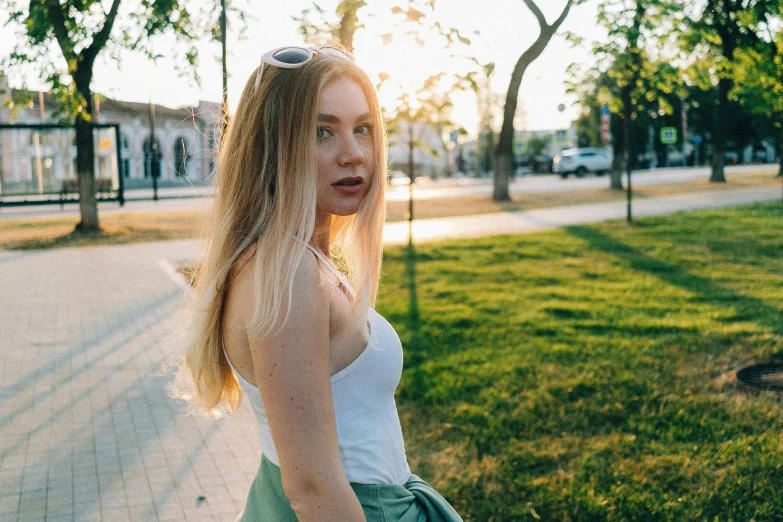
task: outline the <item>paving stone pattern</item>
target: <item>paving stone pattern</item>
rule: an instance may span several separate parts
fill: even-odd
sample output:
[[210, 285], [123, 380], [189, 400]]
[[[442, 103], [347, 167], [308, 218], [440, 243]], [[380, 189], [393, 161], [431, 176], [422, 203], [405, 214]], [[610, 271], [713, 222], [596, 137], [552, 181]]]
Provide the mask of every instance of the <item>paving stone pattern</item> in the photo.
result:
[[31, 252], [0, 252], [0, 474], [0, 522], [52, 521], [233, 521], [240, 512], [261, 457], [251, 410], [246, 402], [236, 414], [216, 419], [187, 415], [185, 405], [166, 395], [173, 374], [160, 372], [169, 355], [181, 347], [182, 307], [186, 290], [165, 263], [194, 257], [196, 244], [192, 241]]

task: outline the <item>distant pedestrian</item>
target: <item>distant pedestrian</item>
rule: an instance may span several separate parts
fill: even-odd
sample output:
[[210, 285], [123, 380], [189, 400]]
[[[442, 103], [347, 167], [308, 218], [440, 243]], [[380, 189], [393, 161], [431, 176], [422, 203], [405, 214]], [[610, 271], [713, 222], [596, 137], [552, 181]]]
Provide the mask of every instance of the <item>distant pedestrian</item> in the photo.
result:
[[460, 517], [436, 491], [410, 472], [394, 396], [402, 371], [402, 347], [394, 329], [374, 308], [381, 270], [383, 221], [385, 216], [386, 140], [378, 100], [372, 82], [347, 53], [332, 47], [286, 47], [267, 52], [247, 83], [222, 144], [215, 181], [216, 194], [205, 258], [197, 276], [192, 337], [183, 371], [195, 386], [189, 400], [206, 410], [236, 409], [244, 392], [254, 409], [263, 457], [239, 521], [301, 522], [460, 521]]

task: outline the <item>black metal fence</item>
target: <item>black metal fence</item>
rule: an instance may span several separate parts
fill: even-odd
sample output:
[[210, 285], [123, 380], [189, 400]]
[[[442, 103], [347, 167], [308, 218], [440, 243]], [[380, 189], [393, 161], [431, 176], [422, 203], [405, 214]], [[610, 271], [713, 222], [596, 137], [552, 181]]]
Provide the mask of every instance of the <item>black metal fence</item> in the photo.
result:
[[[79, 192], [76, 165], [76, 151], [75, 128], [71, 125], [45, 124], [0, 124], [0, 206], [52, 204], [64, 204], [70, 202], [79, 202]], [[121, 206], [124, 202], [123, 166], [120, 150], [120, 126], [116, 124], [93, 124], [93, 135], [95, 146], [95, 158], [96, 196], [99, 201], [117, 201]]]

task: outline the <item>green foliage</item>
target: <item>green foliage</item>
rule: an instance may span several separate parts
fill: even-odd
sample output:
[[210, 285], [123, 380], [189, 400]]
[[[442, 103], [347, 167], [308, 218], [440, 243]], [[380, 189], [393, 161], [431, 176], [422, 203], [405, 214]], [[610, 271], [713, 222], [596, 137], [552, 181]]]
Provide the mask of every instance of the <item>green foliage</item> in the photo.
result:
[[[397, 98], [395, 107], [390, 108], [384, 107], [384, 116], [392, 143], [404, 142], [412, 149], [418, 148], [437, 158], [447, 149], [445, 134], [451, 130], [457, 130], [450, 118], [452, 107], [451, 96], [454, 91], [470, 85], [473, 80], [473, 70], [465, 74], [449, 74], [442, 72], [429, 76], [419, 85], [409, 85], [402, 82], [394, 82], [388, 73], [380, 72], [376, 86], [379, 90], [395, 83], [401, 92]], [[349, 49], [353, 49], [353, 38], [356, 31], [364, 27], [359, 21], [359, 11], [368, 5], [364, 0], [345, 0], [338, 3], [335, 13], [331, 13], [315, 2], [298, 17], [293, 17], [298, 24], [298, 29], [308, 43], [318, 46], [337, 41]], [[395, 31], [381, 34], [380, 38], [385, 46], [400, 38], [411, 38], [420, 46], [434, 44], [424, 40], [425, 29], [431, 29], [446, 49], [455, 46], [469, 46], [471, 41], [456, 28], [443, 26], [440, 22], [431, 20], [436, 0], [416, 0], [392, 6], [389, 11], [392, 16]], [[425, 126], [433, 127], [440, 140], [440, 147], [432, 147], [425, 142], [421, 132]]]
[[[137, 0], [133, 2], [114, 0], [107, 12], [107, 4], [93, 0], [80, 0], [62, 5], [41, 0], [25, 3], [18, 0], [0, 0], [0, 9], [7, 13], [6, 23], [16, 29], [16, 44], [2, 60], [2, 65], [10, 74], [33, 67], [49, 86], [60, 102], [59, 115], [70, 120], [78, 116], [90, 121], [90, 105], [85, 97], [92, 79], [92, 67], [97, 56], [102, 53], [120, 62], [123, 52], [137, 52], [154, 61], [164, 56], [158, 53], [157, 39], [164, 34], [174, 35], [176, 43], [168, 52], [177, 71], [198, 84], [200, 80], [197, 73], [198, 57], [196, 42], [207, 32], [218, 38], [219, 3], [207, 4], [198, 12], [192, 12], [189, 5], [177, 0]], [[233, 8], [229, 5], [231, 16], [237, 21], [236, 30], [240, 35], [244, 31], [246, 15], [243, 10]], [[60, 47], [60, 56], [52, 52], [53, 47]]]
[[[769, 21], [768, 16], [777, 16], [777, 21], [771, 25], [780, 26], [780, 0], [738, 0], [729, 2], [717, 0], [706, 0], [697, 4], [687, 4], [685, 26], [681, 33], [682, 53], [692, 72], [692, 76], [703, 85], [707, 82], [718, 85], [718, 91], [713, 143], [719, 159], [725, 148], [726, 131], [736, 136], [739, 145], [744, 145], [752, 139], [746, 131], [750, 126], [750, 114], [764, 114], [766, 99], [753, 96], [743, 100], [744, 112], [739, 105], [741, 92], [735, 90], [747, 75], [742, 72], [753, 59], [753, 51], [775, 41], [774, 37], [758, 32], [758, 21]], [[713, 164], [712, 181], [723, 181], [722, 160]], [[764, 129], [768, 125], [762, 120], [759, 128]], [[763, 105], [754, 108], [760, 100]]]
[[[679, 3], [666, 0], [637, 0], [630, 3], [624, 0], [615, 0], [598, 4], [597, 22], [607, 30], [608, 37], [606, 41], [593, 43], [593, 53], [597, 59], [596, 71], [587, 77], [595, 83], [599, 83], [597, 101], [601, 104], [607, 103], [612, 113], [635, 120], [637, 111], [648, 110], [649, 104], [656, 104], [655, 111], [670, 114], [674, 111], [667, 95], [682, 92], [681, 71], [670, 63], [670, 56], [662, 55], [659, 50], [668, 35], [663, 28], [675, 25], [679, 10]], [[571, 71], [570, 92], [578, 91], [582, 70], [575, 66]], [[599, 77], [605, 73], [609, 81]]]
[[348, 50], [352, 52], [354, 47], [353, 42], [355, 32], [365, 26], [359, 20], [359, 11], [368, 5], [365, 0], [341, 0], [335, 10], [336, 19], [333, 15], [314, 1], [312, 7], [302, 10], [300, 15], [291, 17], [298, 23], [298, 31], [303, 37], [306, 42], [312, 45], [319, 46], [337, 42]]
[[[451, 119], [453, 104], [451, 100], [453, 93], [475, 85], [475, 69], [468, 69], [466, 73], [458, 73], [441, 71], [428, 77], [419, 85], [414, 86], [403, 82], [396, 83], [400, 93], [393, 108], [388, 109], [384, 107], [384, 114], [390, 137], [390, 143], [406, 143], [409, 149], [409, 155], [413, 156], [413, 150], [418, 148], [435, 157], [447, 154], [447, 134], [454, 130], [461, 130]], [[434, 45], [439, 39], [444, 48], [464, 51], [471, 43], [469, 39], [463, 36], [457, 28], [445, 27], [436, 20], [430, 20], [435, 6], [435, 0], [418, 0], [405, 3], [405, 8], [398, 6], [392, 7], [391, 13], [395, 19], [396, 32], [382, 35], [384, 44], [390, 45], [396, 38], [412, 38], [418, 46]], [[440, 142], [440, 148], [429, 146], [423, 139], [423, 134], [428, 128], [434, 130]], [[425, 29], [430, 29], [436, 36], [434, 40], [429, 42], [424, 40]], [[478, 65], [478, 61], [467, 54], [463, 54], [470, 64]], [[414, 172], [408, 172], [409, 176], [415, 177]], [[409, 165], [408, 170], [414, 169], [414, 165]]]
[[759, 1], [746, 11], [742, 12], [741, 25], [759, 37], [754, 44], [738, 48], [735, 53], [731, 73], [735, 81], [734, 87], [730, 95], [739, 99], [740, 103], [752, 113], [770, 117], [783, 145], [783, 30], [780, 25], [783, 21], [783, 6], [781, 2]]
[[546, 150], [549, 145], [551, 140], [551, 136], [532, 136], [527, 143], [527, 152], [534, 155], [542, 154]]
[[[424, 83], [412, 93], [403, 91], [397, 99], [395, 107], [391, 110], [383, 109], [391, 144], [404, 143], [412, 150], [417, 149], [423, 150], [434, 157], [439, 157], [441, 150], [446, 150], [445, 134], [456, 126], [450, 118], [452, 108], [451, 95], [457, 88], [457, 84], [442, 85], [450, 80], [447, 74], [442, 72], [425, 79]], [[440, 150], [429, 145], [425, 142], [423, 133], [429, 127], [433, 128], [440, 139], [441, 146]], [[409, 176], [415, 175], [409, 171]]]
[[[542, 233], [434, 243], [410, 249], [390, 248], [386, 252], [379, 310], [394, 324], [407, 351], [398, 400], [413, 470], [432, 482], [456, 506], [466, 521], [573, 520], [777, 520], [783, 518], [783, 449], [779, 435], [783, 427], [783, 405], [778, 394], [740, 392], [729, 379], [732, 370], [756, 360], [783, 360], [783, 245], [779, 230], [783, 209], [779, 203], [737, 209], [691, 213], [639, 220], [634, 227], [613, 223]], [[417, 316], [408, 314], [414, 302]]]

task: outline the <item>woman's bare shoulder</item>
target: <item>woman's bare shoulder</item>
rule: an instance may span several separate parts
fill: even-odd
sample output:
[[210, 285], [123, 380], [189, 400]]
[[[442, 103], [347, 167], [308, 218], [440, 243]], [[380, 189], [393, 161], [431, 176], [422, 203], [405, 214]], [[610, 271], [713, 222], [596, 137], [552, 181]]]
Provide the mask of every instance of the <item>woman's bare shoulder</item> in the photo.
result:
[[[255, 243], [240, 255], [232, 268], [228, 283], [227, 296], [229, 307], [246, 319], [253, 315], [254, 303], [257, 251], [257, 244]], [[311, 296], [323, 288], [319, 262], [314, 253], [307, 249], [294, 274], [293, 289], [293, 300], [310, 295]], [[291, 249], [294, 246], [292, 241]]]

